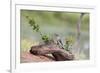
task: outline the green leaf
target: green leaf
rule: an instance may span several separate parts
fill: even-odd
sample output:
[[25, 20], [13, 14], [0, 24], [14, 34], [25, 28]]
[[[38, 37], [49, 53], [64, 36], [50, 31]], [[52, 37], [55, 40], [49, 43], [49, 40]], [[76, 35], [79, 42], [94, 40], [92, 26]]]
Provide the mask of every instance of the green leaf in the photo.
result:
[[34, 26], [35, 22], [34, 20], [29, 20], [29, 24], [32, 26]]
[[40, 31], [39, 30], [39, 25], [36, 25], [36, 32]]
[[49, 37], [47, 35], [43, 35], [42, 38], [42, 39], [45, 43], [49, 42]]

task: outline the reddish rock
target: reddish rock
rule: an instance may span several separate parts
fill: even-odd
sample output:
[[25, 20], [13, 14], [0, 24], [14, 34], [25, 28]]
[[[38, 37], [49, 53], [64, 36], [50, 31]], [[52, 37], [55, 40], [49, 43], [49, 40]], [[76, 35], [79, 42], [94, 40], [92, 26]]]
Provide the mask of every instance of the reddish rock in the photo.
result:
[[21, 57], [21, 63], [25, 63], [34, 62], [42, 62], [51, 61], [55, 61], [53, 57], [48, 55], [35, 55], [31, 54], [28, 52], [22, 52], [21, 55], [20, 59]]

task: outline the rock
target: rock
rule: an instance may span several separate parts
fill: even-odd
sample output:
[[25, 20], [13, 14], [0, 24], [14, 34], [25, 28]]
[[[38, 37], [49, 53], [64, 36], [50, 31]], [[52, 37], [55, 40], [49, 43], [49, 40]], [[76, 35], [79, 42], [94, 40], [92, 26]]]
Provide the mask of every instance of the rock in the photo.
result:
[[36, 62], [42, 62], [51, 61], [55, 61], [55, 60], [52, 56], [48, 55], [35, 55], [31, 54], [28, 52], [21, 52], [21, 58], [20, 56], [21, 60], [20, 62], [23, 63]]

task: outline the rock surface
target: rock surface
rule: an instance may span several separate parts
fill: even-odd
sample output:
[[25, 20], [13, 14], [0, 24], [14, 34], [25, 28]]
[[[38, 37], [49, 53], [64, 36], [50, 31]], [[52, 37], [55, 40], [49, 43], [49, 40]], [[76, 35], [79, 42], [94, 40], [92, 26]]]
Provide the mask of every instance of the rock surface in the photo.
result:
[[55, 60], [52, 56], [48, 55], [35, 55], [31, 54], [28, 52], [22, 52], [21, 55], [21, 63], [25, 63], [36, 62], [44, 62], [48, 61], [46, 62], [51, 61], [55, 61]]

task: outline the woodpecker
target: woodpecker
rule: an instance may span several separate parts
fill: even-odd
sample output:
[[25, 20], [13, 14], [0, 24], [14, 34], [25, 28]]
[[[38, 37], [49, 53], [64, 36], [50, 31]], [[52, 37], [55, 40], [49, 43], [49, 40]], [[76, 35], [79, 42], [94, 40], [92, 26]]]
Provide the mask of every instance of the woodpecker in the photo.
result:
[[55, 39], [54, 37], [55, 42], [60, 48], [64, 49], [63, 44], [61, 40], [61, 37], [57, 34], [55, 33], [54, 35]]

